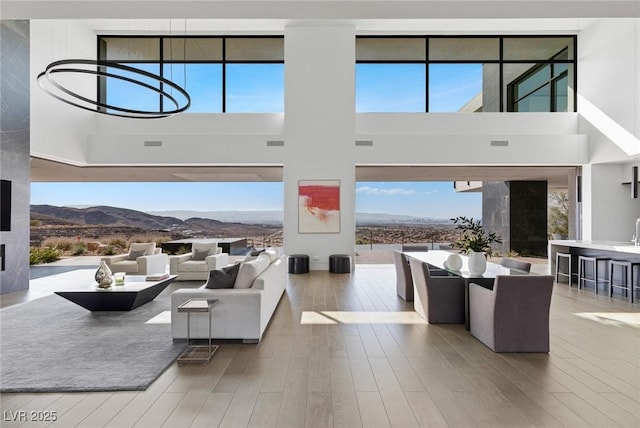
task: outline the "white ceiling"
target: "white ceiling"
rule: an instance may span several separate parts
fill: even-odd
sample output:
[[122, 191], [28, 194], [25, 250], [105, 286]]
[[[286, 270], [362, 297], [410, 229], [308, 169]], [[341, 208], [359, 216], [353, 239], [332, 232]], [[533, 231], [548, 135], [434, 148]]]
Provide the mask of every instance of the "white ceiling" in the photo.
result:
[[[348, 20], [349, 24], [354, 26], [358, 34], [491, 34], [575, 34], [593, 22], [595, 18], [537, 19], [526, 19], [475, 19], [471, 20], [449, 19], [417, 19], [407, 20], [389, 19], [383, 20], [379, 19], [369, 20], [364, 19]], [[278, 19], [257, 19], [253, 20], [243, 19], [87, 19], [83, 22], [91, 29], [103, 34], [164, 34], [168, 35], [199, 34], [282, 34], [288, 25], [294, 25], [292, 20]]]
[[[31, 158], [31, 182], [227, 182], [280, 182], [283, 178], [282, 167], [277, 165], [254, 166], [91, 166], [81, 167], [38, 158]], [[567, 187], [569, 174], [576, 167], [530, 167], [510, 166], [506, 167], [492, 166], [479, 167], [459, 166], [412, 166], [400, 165], [392, 166], [370, 165], [358, 165], [356, 169], [356, 181], [499, 181], [522, 180], [547, 180], [550, 188], [562, 189]]]
[[3, 19], [26, 19], [49, 18], [58, 19], [111, 18], [193, 18], [216, 19], [274, 19], [295, 20], [308, 19], [365, 20], [450, 19], [569, 18], [620, 17], [640, 16], [640, 3], [636, 0], [551, 0], [543, 1], [521, 0], [388, 0], [279, 0], [190, 0], [180, 1], [146, 0], [129, 1], [121, 0], [1, 0], [0, 5]]

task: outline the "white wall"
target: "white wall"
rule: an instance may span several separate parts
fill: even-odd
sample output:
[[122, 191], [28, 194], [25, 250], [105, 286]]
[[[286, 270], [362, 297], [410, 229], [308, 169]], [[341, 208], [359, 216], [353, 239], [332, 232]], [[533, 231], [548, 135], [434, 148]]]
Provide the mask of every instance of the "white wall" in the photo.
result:
[[[581, 97], [593, 104], [606, 115], [636, 137], [640, 137], [640, 18], [621, 18], [617, 19], [599, 19], [578, 34], [578, 92]], [[578, 112], [583, 107], [579, 101]]]
[[635, 220], [640, 217], [640, 198], [632, 199], [630, 195], [630, 186], [622, 183], [630, 182], [631, 163], [627, 164], [596, 164], [583, 166], [583, 234], [582, 238], [586, 240], [611, 240], [625, 242], [630, 242], [632, 236], [635, 232]]
[[[50, 20], [32, 20], [30, 24], [30, 36], [31, 100], [30, 108], [31, 114], [31, 154], [36, 156], [78, 164], [86, 164], [87, 135], [95, 129], [95, 114], [66, 104], [50, 96], [39, 87], [35, 77], [51, 62], [66, 59], [96, 59], [96, 34], [86, 27], [82, 21]], [[78, 78], [78, 74], [59, 77], [66, 83], [72, 81], [81, 83], [72, 87], [84, 96], [94, 99], [96, 94], [95, 80]]]
[[[87, 161], [91, 164], [183, 164], [198, 165], [233, 164], [283, 164], [283, 147], [267, 147], [267, 141], [284, 139], [284, 117], [283, 113], [265, 114], [227, 114], [183, 114], [164, 119], [146, 120], [117, 118], [101, 115], [98, 119], [98, 130], [88, 136]], [[162, 147], [145, 147], [144, 141], [162, 141]]]
[[[286, 254], [301, 253], [310, 255], [310, 266], [312, 270], [326, 270], [328, 266], [328, 255], [336, 253], [354, 255], [355, 225], [355, 177], [354, 154], [355, 110], [355, 29], [349, 26], [331, 26], [295, 25], [287, 26], [285, 33], [285, 118], [284, 197], [284, 245]], [[335, 179], [340, 180], [340, 232], [328, 234], [298, 234], [298, 180]]]
[[640, 154], [640, 19], [636, 18], [599, 19], [578, 34], [578, 111], [580, 118], [578, 125], [580, 133], [589, 135], [589, 165], [583, 165], [582, 239], [600, 239], [629, 241], [635, 230], [635, 221], [640, 215], [640, 199], [631, 199], [629, 186], [621, 183], [630, 181], [631, 165], [637, 165]]

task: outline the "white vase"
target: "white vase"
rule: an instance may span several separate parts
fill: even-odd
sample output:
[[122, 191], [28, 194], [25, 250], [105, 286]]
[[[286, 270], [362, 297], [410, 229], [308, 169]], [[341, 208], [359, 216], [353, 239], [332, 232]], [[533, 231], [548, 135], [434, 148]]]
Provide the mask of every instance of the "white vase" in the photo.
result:
[[463, 261], [462, 263], [462, 259], [459, 254], [452, 253], [454, 254], [449, 255], [446, 262], [446, 267], [451, 270], [455, 271], [459, 271], [462, 267]]
[[105, 261], [101, 261], [99, 267], [96, 272], [94, 277], [100, 288], [109, 288], [113, 280], [113, 276], [111, 271], [109, 267]]
[[469, 272], [473, 275], [480, 275], [484, 273], [486, 269], [486, 257], [484, 253], [480, 252], [470, 252], [468, 259], [468, 264]]

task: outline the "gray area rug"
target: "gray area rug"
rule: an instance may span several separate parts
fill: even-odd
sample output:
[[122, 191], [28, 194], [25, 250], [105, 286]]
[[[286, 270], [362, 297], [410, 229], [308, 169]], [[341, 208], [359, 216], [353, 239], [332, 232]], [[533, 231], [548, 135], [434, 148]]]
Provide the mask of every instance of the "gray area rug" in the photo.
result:
[[[156, 299], [129, 312], [91, 312], [57, 295], [52, 295], [0, 310], [0, 392], [58, 392], [144, 390], [186, 349], [186, 342], [174, 343], [171, 336], [170, 315], [170, 293], [166, 289]], [[154, 323], [147, 322], [155, 318]]]

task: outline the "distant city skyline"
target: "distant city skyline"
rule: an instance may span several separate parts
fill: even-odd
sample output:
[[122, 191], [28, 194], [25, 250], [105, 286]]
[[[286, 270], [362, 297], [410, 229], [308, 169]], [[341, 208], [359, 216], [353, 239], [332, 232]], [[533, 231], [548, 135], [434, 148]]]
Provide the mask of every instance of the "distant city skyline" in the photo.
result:
[[[222, 182], [122, 183], [118, 182], [94, 183], [31, 183], [31, 204], [37, 205], [74, 206], [82, 207], [104, 205], [149, 212], [180, 210], [203, 211], [270, 211], [283, 209], [283, 184], [279, 182]], [[481, 193], [456, 193], [451, 182], [356, 182], [356, 212], [404, 215], [422, 218], [446, 219], [462, 215], [479, 219], [482, 214]]]

